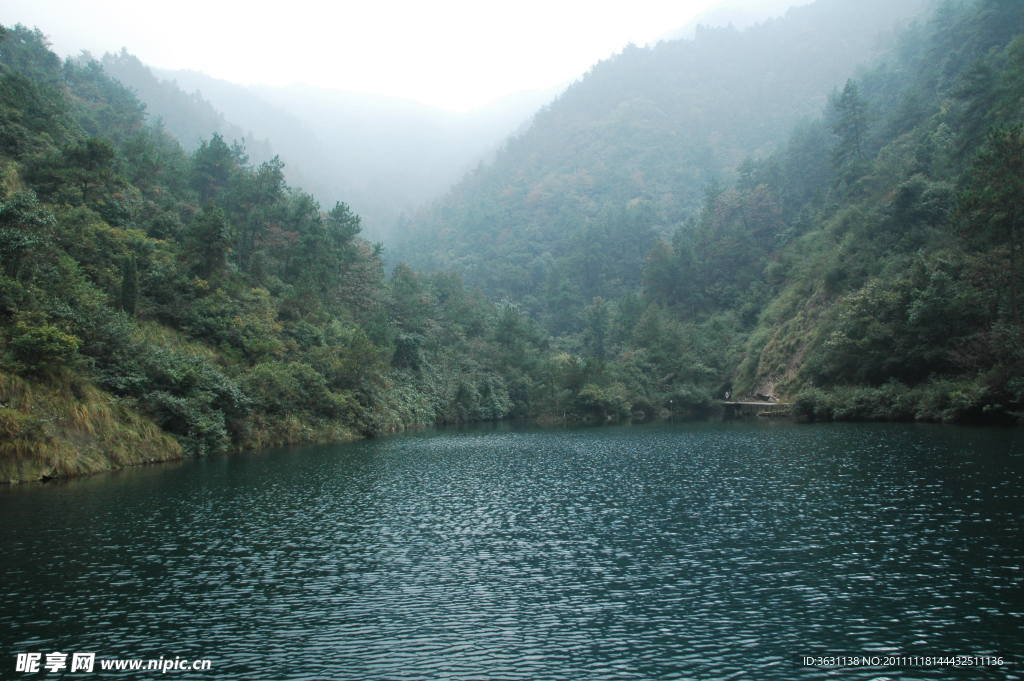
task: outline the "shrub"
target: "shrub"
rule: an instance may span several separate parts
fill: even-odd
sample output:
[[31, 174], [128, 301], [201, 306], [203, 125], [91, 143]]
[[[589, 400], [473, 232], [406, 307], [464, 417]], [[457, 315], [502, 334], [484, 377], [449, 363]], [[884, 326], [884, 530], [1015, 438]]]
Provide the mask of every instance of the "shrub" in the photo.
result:
[[54, 325], [36, 320], [18, 320], [15, 325], [8, 342], [16, 362], [16, 368], [22, 373], [38, 373], [51, 370], [70, 363], [76, 358], [81, 341], [79, 337], [66, 333]]
[[603, 420], [613, 420], [628, 417], [630, 413], [630, 406], [624, 387], [618, 383], [603, 387], [590, 383], [583, 386], [577, 395], [575, 401], [576, 410], [585, 415]]
[[252, 399], [255, 407], [263, 413], [280, 415], [297, 412], [303, 412], [309, 415], [332, 418], [344, 418], [346, 423], [354, 423], [357, 418], [358, 405], [349, 394], [336, 393], [330, 390], [324, 377], [309, 365], [301, 362], [264, 362], [253, 367], [243, 380], [244, 392]]
[[665, 408], [674, 415], [690, 417], [705, 413], [710, 409], [712, 402], [706, 391], [693, 384], [683, 384], [674, 389], [663, 401]]
[[791, 408], [794, 416], [812, 421], [830, 421], [833, 416], [830, 395], [823, 390], [811, 387], [800, 391], [795, 397]]

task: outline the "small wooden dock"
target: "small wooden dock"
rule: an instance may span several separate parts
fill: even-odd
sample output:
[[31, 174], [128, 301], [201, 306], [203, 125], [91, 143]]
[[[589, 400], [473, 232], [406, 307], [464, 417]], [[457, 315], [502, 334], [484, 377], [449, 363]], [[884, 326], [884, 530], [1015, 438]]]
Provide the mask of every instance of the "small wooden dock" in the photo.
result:
[[741, 401], [721, 401], [720, 403], [725, 410], [727, 416], [731, 418], [737, 418], [753, 416], [764, 417], [787, 417], [791, 415], [791, 403], [787, 402], [767, 401]]

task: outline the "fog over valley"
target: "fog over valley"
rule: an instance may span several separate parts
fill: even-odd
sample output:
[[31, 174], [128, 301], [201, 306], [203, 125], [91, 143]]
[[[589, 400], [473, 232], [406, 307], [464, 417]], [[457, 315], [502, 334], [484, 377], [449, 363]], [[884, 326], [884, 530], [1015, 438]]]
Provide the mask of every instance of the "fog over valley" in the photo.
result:
[[[649, 9], [650, 16], [682, 22], [677, 27], [623, 20], [619, 11], [594, 11], [592, 24], [621, 22], [594, 32], [605, 41], [603, 48], [579, 39], [571, 24], [554, 24], [566, 33], [549, 41], [547, 29], [515, 46], [522, 75], [502, 79], [502, 70], [486, 73], [487, 88], [479, 77], [460, 86], [485, 91], [505, 87], [503, 94], [460, 111], [416, 101], [416, 91], [373, 94], [329, 85], [332, 79], [311, 71], [309, 62], [296, 61], [286, 84], [260, 83], [266, 72], [250, 71], [241, 83], [203, 73], [223, 71], [222, 61], [244, 59], [246, 34], [236, 33], [229, 49], [216, 53], [200, 68], [160, 68], [192, 53], [183, 49], [175, 58], [131, 37], [144, 30], [123, 13], [118, 19], [121, 35], [97, 23], [109, 8], [100, 3], [91, 18], [80, 17], [67, 26], [63, 14], [48, 13], [46, 3], [16, 3], [11, 10], [49, 28], [55, 47], [74, 58], [83, 48], [96, 51], [108, 72], [139, 94], [151, 119], [159, 118], [189, 150], [213, 132], [244, 142], [252, 160], [261, 162], [280, 155], [289, 182], [308, 189], [325, 205], [342, 196], [362, 217], [368, 237], [393, 243], [399, 219], [442, 195], [468, 170], [491, 158], [508, 136], [528, 124], [534, 112], [551, 101], [593, 64], [559, 55], [590, 49], [598, 57], [610, 56], [631, 41], [640, 44], [692, 35], [695, 25], [744, 27], [785, 13], [787, 7], [807, 4], [802, 0], [780, 0], [768, 3], [745, 0], [685, 3]], [[484, 29], [461, 24], [457, 13], [446, 17], [443, 5], [431, 22], [441, 21], [434, 51], [447, 41], [460, 60], [486, 62], [491, 52], [508, 48], [499, 39], [491, 45], [467, 38], [467, 33]], [[380, 49], [389, 50], [384, 38], [355, 63], [338, 63], [338, 72], [373, 73]], [[279, 35], [275, 43], [280, 63], [301, 57], [307, 37]], [[530, 65], [530, 52], [548, 50], [549, 67], [539, 71]], [[160, 65], [146, 63], [147, 52], [164, 55]], [[407, 68], [414, 68], [420, 57], [409, 52]], [[537, 13], [537, 29], [553, 19]], [[516, 11], [528, 14], [539, 9], [528, 5]], [[345, 51], [324, 58], [344, 60]], [[515, 72], [515, 58], [503, 70]], [[554, 18], [575, 21], [575, 15]], [[359, 17], [345, 16], [347, 25]]]

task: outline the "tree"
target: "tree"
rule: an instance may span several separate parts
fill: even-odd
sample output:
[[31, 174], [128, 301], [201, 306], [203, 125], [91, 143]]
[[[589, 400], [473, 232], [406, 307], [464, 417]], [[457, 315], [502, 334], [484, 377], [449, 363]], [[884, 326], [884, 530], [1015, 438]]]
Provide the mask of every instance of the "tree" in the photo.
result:
[[45, 140], [58, 138], [67, 124], [64, 99], [58, 90], [15, 73], [5, 73], [0, 69], [0, 145], [0, 149], [11, 156], [29, 152], [35, 147], [42, 146]]
[[207, 206], [196, 220], [191, 231], [187, 251], [188, 258], [199, 275], [205, 279], [213, 279], [227, 268], [227, 259], [231, 243], [229, 227], [224, 213], [219, 207]]
[[832, 129], [839, 139], [833, 153], [833, 157], [837, 170], [849, 169], [864, 159], [864, 141], [867, 128], [866, 104], [861, 97], [856, 83], [852, 80], [848, 80], [841, 94], [837, 97], [833, 96], [832, 102], [833, 116]]
[[41, 373], [71, 363], [75, 358], [81, 343], [79, 338], [45, 321], [39, 314], [21, 314], [10, 333], [8, 343], [16, 362], [17, 370], [27, 373]]
[[404, 333], [397, 336], [395, 343], [395, 349], [392, 358], [392, 364], [395, 368], [404, 369], [419, 370], [423, 362], [422, 347], [424, 339], [422, 335], [414, 333]]
[[109, 189], [115, 175], [114, 168], [116, 153], [109, 141], [97, 138], [90, 138], [67, 149], [64, 154], [67, 162], [74, 169], [73, 178], [80, 189], [83, 203], [88, 203], [91, 198], [92, 187], [101, 186]]
[[394, 269], [389, 287], [390, 297], [389, 303], [391, 317], [398, 327], [410, 334], [420, 333], [424, 328], [428, 319], [430, 309], [433, 305], [433, 299], [424, 288], [419, 277], [413, 270], [403, 263], [399, 263]]
[[267, 233], [273, 224], [281, 222], [281, 211], [287, 191], [283, 173], [284, 163], [276, 156], [271, 160], [260, 165], [255, 172], [248, 172], [236, 178], [231, 190], [229, 202], [236, 229], [235, 238], [235, 248], [239, 269], [246, 273], [252, 273], [255, 267], [257, 253], [261, 248]]
[[52, 231], [56, 222], [54, 216], [39, 204], [37, 197], [32, 191], [16, 193], [10, 197], [0, 201], [0, 256], [5, 274], [14, 279], [24, 276], [26, 264], [31, 268], [31, 263], [39, 260], [52, 244]]
[[1006, 275], [1012, 318], [1018, 326], [1021, 322], [1020, 297], [1021, 244], [1024, 228], [1024, 128], [1020, 125], [992, 129], [983, 149], [978, 155], [966, 176], [968, 180], [966, 188], [961, 196], [961, 206], [966, 218], [965, 235], [977, 243], [1006, 248], [1009, 265]]
[[587, 353], [600, 363], [604, 362], [607, 356], [607, 343], [610, 326], [610, 314], [609, 305], [602, 297], [595, 297], [590, 305], [583, 310], [584, 324], [584, 340]]
[[122, 277], [119, 298], [120, 307], [125, 313], [131, 317], [135, 316], [137, 308], [138, 292], [138, 271], [136, 258], [133, 256], [126, 256], [122, 262]]
[[338, 249], [345, 249], [351, 242], [361, 231], [361, 221], [359, 216], [352, 212], [349, 206], [343, 202], [337, 202], [334, 207], [327, 215], [327, 230], [332, 246]]
[[201, 201], [206, 202], [216, 199], [227, 187], [232, 176], [239, 166], [239, 160], [236, 155], [219, 134], [214, 133], [208, 143], [204, 141], [194, 154], [192, 160], [192, 186], [199, 194]]

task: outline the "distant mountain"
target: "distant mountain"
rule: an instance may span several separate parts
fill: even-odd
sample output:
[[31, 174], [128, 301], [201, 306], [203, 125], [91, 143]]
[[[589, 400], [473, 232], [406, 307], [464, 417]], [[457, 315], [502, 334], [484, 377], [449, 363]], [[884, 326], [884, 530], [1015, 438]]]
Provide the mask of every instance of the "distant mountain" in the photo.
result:
[[[775, 150], [799, 119], [819, 114], [832, 91], [888, 44], [881, 38], [922, 11], [928, 1], [820, 0], [743, 31], [732, 28], [703, 28], [693, 40], [675, 40], [644, 48], [632, 46], [595, 67], [535, 117], [531, 127], [508, 142], [493, 162], [466, 177], [451, 193], [417, 216], [397, 252], [415, 266], [454, 269], [493, 296], [511, 298], [543, 317], [557, 330], [572, 329], [582, 306], [596, 296], [615, 297], [639, 284], [641, 265], [655, 239], [694, 213], [710, 183], [730, 180], [744, 158], [765, 156]], [[599, 252], [616, 252], [614, 261], [586, 255]]]
[[134, 91], [141, 101], [145, 102], [150, 118], [161, 120], [165, 129], [179, 141], [187, 151], [193, 151], [214, 132], [221, 134], [225, 139], [243, 141], [252, 160], [259, 162], [271, 159], [274, 154], [266, 139], [257, 139], [249, 132], [235, 125], [197, 92], [187, 93], [172, 81], [160, 79], [135, 56], [123, 49], [118, 54], [105, 54], [100, 62], [107, 73]]
[[277, 88], [257, 87], [252, 90], [268, 101], [292, 113], [316, 134], [346, 183], [351, 201], [372, 216], [371, 221], [392, 222], [402, 211], [412, 211], [425, 202], [441, 195], [529, 118], [538, 108], [552, 99], [556, 92], [536, 91], [518, 93], [471, 112], [455, 113], [398, 98], [328, 90], [298, 85]]
[[808, 4], [813, 0], [724, 0], [711, 8], [701, 13], [686, 25], [663, 35], [662, 40], [694, 39], [698, 27], [731, 27], [742, 30], [770, 19], [783, 16], [788, 9]]
[[[327, 207], [346, 195], [345, 188], [329, 181], [330, 164], [322, 150], [324, 145], [298, 118], [252, 94], [246, 88], [192, 72], [169, 72], [152, 69], [123, 49], [116, 55], [106, 54], [101, 61], [106, 72], [134, 91], [145, 105], [151, 118], [162, 120], [166, 129], [188, 150], [194, 150], [214, 133], [219, 133], [228, 141], [243, 141], [251, 161], [259, 163], [279, 155], [285, 163], [284, 173], [290, 185], [306, 187]], [[273, 149], [265, 140], [272, 136], [276, 139]]]
[[187, 91], [200, 93], [231, 121], [254, 134], [271, 138], [287, 166], [297, 166], [302, 182], [322, 203], [331, 204], [341, 196], [361, 215], [369, 238], [387, 239], [400, 215], [441, 194], [455, 183], [465, 171], [483, 159], [556, 93], [544, 91], [519, 93], [469, 113], [452, 113], [407, 100], [294, 85], [285, 87], [242, 86], [188, 71], [157, 71]]

